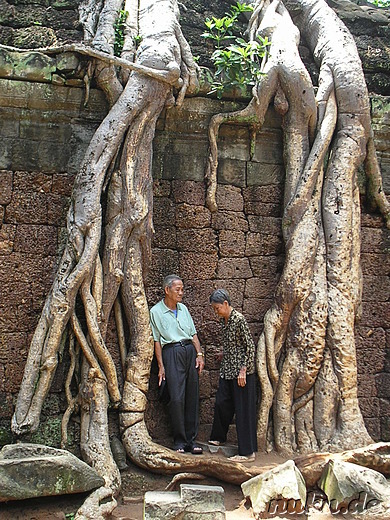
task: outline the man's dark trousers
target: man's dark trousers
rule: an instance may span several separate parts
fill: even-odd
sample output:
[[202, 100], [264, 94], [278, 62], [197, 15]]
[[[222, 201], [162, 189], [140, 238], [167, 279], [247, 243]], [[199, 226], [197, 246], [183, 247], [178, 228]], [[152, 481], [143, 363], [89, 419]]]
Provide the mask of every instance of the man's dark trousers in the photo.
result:
[[194, 441], [198, 432], [199, 400], [199, 378], [197, 369], [195, 368], [196, 360], [196, 351], [192, 343], [188, 342], [188, 344], [175, 346], [167, 345], [163, 347], [162, 352], [163, 361], [165, 369], [166, 382], [169, 395], [168, 410], [170, 415], [174, 441], [175, 449], [190, 446]]

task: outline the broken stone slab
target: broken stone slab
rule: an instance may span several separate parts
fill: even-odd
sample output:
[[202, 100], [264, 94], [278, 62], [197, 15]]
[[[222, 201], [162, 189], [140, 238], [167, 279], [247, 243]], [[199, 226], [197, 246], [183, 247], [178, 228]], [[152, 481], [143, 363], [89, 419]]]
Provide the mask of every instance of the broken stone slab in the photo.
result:
[[171, 520], [225, 520], [224, 491], [222, 487], [218, 486], [206, 486], [187, 484], [180, 484], [180, 492], [160, 491], [150, 491], [145, 493], [144, 502], [144, 520], [160, 520], [164, 518]]
[[389, 500], [390, 492], [390, 484], [382, 474], [374, 470], [352, 463], [335, 459], [330, 461], [326, 464], [318, 484], [327, 496], [331, 511], [335, 513], [360, 513], [383, 502], [384, 503]]
[[292, 460], [288, 460], [272, 469], [245, 482], [241, 486], [244, 496], [250, 498], [254, 514], [263, 517], [295, 513], [303, 514], [306, 502], [306, 498], [307, 494], [305, 482], [301, 473]]
[[0, 502], [46, 496], [52, 496], [85, 492], [104, 486], [104, 479], [97, 474], [95, 470], [66, 450], [62, 450], [38, 444], [24, 443], [20, 443], [12, 445], [6, 445], [0, 452]]

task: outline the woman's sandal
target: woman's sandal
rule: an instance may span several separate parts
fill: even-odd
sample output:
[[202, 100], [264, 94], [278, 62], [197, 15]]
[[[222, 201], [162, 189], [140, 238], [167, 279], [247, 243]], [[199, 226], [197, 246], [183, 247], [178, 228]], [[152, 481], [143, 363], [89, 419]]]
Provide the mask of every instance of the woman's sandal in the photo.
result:
[[247, 463], [255, 461], [255, 454], [253, 453], [247, 456], [239, 455], [237, 455], [230, 457], [229, 458], [230, 461], [235, 462], [243, 463]]

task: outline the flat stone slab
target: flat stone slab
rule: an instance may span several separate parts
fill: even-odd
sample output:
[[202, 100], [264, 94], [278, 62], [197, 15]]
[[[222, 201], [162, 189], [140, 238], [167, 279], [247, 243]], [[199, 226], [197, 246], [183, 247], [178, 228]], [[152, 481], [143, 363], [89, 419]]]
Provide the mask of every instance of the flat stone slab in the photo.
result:
[[235, 445], [228, 445], [228, 444], [217, 446], [211, 445], [207, 443], [197, 441], [197, 445], [198, 443], [202, 447], [204, 451], [208, 451], [212, 454], [219, 453], [221, 453], [227, 457], [230, 457], [235, 455], [238, 454], [238, 447]]
[[17, 444], [4, 446], [0, 453], [0, 502], [4, 502], [44, 496], [52, 496], [85, 492], [101, 487], [104, 483], [104, 479], [97, 474], [91, 467], [66, 450], [62, 450], [42, 445], [26, 443]]

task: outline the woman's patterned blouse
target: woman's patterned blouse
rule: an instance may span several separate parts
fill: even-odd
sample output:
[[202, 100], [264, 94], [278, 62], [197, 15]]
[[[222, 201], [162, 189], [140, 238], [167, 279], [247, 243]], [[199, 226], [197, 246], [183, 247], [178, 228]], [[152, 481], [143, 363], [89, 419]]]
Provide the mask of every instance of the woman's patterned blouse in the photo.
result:
[[224, 320], [221, 320], [222, 326], [223, 348], [223, 357], [220, 369], [220, 377], [226, 379], [237, 379], [241, 367], [246, 367], [246, 374], [253, 374], [255, 371], [255, 347], [248, 325], [244, 316], [233, 308], [226, 324]]

